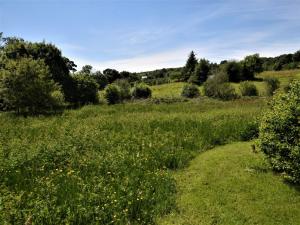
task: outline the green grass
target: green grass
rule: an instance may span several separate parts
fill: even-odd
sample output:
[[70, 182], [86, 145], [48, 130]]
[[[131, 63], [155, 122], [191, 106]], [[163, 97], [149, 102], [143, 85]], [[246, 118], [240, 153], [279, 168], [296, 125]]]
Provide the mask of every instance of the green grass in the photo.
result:
[[[180, 82], [176, 83], [171, 83], [153, 86], [151, 87], [152, 91], [152, 96], [156, 98], [176, 98], [180, 97], [182, 89], [185, 84], [184, 82]], [[300, 79], [300, 70], [288, 70], [284, 71], [269, 71], [263, 72], [257, 75], [258, 78], [260, 78], [275, 77], [279, 79], [281, 87], [283, 87], [287, 85], [292, 79]], [[250, 81], [250, 83], [254, 83], [257, 88], [260, 96], [264, 96], [266, 95], [265, 90], [266, 89], [265, 84], [263, 81]], [[238, 83], [231, 83], [235, 88], [237, 93], [240, 94], [240, 84]], [[203, 95], [203, 86], [200, 86], [199, 88], [202, 95]]]
[[242, 143], [237, 143], [219, 147], [201, 154], [191, 162], [191, 165], [186, 169], [175, 173], [178, 189], [177, 200], [178, 210], [159, 220], [159, 224], [167, 225], [172, 224], [196, 225], [218, 224], [229, 225], [227, 224], [244, 225], [262, 224], [265, 225], [295, 225], [300, 224], [300, 187], [291, 186], [285, 183], [281, 177], [273, 173], [263, 159], [263, 155], [252, 153], [249, 141]]
[[243, 134], [265, 107], [265, 103], [260, 100], [241, 100], [230, 102], [224, 102], [206, 99], [197, 101], [172, 104], [148, 104], [144, 102], [129, 104], [109, 106], [86, 106], [79, 110], [67, 111], [60, 116], [23, 118], [4, 113], [0, 114], [1, 131], [0, 138], [0, 224], [23, 224], [31, 218], [34, 224], [145, 224], [153, 223], [153, 218], [168, 212], [174, 208], [175, 201], [174, 197], [175, 187], [174, 179], [170, 176], [169, 169], [176, 170], [182, 168], [199, 152], [204, 151], [214, 146], [244, 139]]
[[184, 82], [178, 82], [174, 83], [171, 83], [159, 85], [153, 86], [151, 87], [152, 91], [152, 96], [156, 98], [162, 98], [181, 97], [181, 95], [182, 89], [185, 84]]

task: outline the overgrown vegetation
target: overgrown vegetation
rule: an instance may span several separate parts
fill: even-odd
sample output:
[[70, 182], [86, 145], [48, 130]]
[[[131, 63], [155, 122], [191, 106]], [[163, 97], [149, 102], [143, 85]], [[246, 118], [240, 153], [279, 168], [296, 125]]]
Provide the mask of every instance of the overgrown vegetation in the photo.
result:
[[241, 139], [241, 134], [261, 111], [262, 102], [252, 101], [229, 102], [225, 103], [218, 101], [204, 100], [196, 104], [188, 102], [174, 103], [170, 105], [162, 104], [131, 104], [108, 106], [90, 106], [74, 111], [67, 111], [61, 116], [51, 117], [25, 118], [13, 117], [8, 114], [0, 114], [0, 121], [2, 126], [0, 136], [0, 197], [0, 223], [24, 224], [28, 220], [36, 224], [60, 224], [64, 223], [79, 224], [106, 224], [110, 223], [119, 224], [146, 224], [153, 223], [155, 217], [171, 210], [175, 205], [174, 194], [175, 189], [174, 182], [167, 170], [183, 168], [197, 152], [206, 150], [216, 145], [222, 144]]
[[300, 81], [295, 81], [290, 86], [290, 90], [286, 93], [278, 94], [274, 99], [272, 103], [271, 108], [264, 116], [260, 128], [259, 144], [262, 151], [265, 153], [274, 169], [280, 172], [284, 172], [287, 178], [293, 182], [300, 183], [300, 127], [299, 119], [300, 117]]

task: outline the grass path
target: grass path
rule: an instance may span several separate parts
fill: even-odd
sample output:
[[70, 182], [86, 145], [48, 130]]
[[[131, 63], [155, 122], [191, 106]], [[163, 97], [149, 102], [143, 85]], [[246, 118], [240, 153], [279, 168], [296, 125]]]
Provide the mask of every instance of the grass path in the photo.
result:
[[300, 188], [294, 187], [284, 183], [281, 177], [274, 174], [270, 171], [261, 154], [252, 153], [249, 142], [243, 143], [236, 143], [216, 148], [201, 154], [191, 162], [191, 165], [186, 169], [175, 173], [179, 191], [177, 199], [178, 210], [159, 220], [159, 224], [177, 224], [194, 225], [201, 224], [205, 225], [212, 224], [237, 225], [244, 224], [255, 225], [253, 224], [270, 225], [295, 225], [300, 224]]

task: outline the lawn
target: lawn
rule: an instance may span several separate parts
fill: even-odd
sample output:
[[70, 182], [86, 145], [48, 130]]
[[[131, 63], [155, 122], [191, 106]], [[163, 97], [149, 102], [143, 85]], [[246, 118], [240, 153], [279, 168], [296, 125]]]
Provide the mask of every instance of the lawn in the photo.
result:
[[226, 225], [230, 224], [241, 225], [251, 225], [255, 224], [272, 225], [295, 225], [300, 224], [300, 187], [290, 185], [284, 182], [281, 176], [277, 175], [272, 172], [263, 158], [262, 154], [252, 152], [250, 142], [243, 142], [222, 146], [203, 153], [193, 160], [188, 168], [174, 174], [178, 185], [177, 202], [178, 208], [174, 212], [159, 220], [159, 224], [164, 225], [174, 224], [195, 225], [204, 225], [211, 224]]

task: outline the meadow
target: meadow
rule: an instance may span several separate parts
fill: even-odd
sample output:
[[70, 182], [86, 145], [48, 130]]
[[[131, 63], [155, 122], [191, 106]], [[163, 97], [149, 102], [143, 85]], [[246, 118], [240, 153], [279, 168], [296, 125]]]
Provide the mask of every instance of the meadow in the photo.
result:
[[[152, 87], [153, 99], [137, 101], [114, 105], [92, 105], [73, 110], [66, 110], [62, 114], [49, 116], [22, 117], [9, 113], [0, 113], [0, 224], [232, 224], [297, 224], [299, 212], [299, 190], [284, 183], [280, 176], [275, 176], [264, 162], [262, 154], [253, 154], [250, 149], [251, 141], [231, 145], [230, 143], [250, 140], [256, 137], [259, 117], [266, 110], [269, 99], [264, 97], [242, 98], [230, 101], [222, 101], [201, 97], [187, 101], [179, 96], [184, 83], [170, 83]], [[280, 72], [264, 72], [260, 76], [278, 76], [283, 86], [287, 80]], [[299, 71], [289, 71], [289, 79], [299, 77]], [[263, 90], [263, 82], [255, 81], [258, 89]]]
[[0, 114], [1, 127], [0, 144], [0, 183], [1, 187], [0, 224], [23, 224], [27, 221], [31, 221], [35, 224], [150, 224], [155, 222], [155, 218], [174, 209], [176, 188], [175, 180], [169, 172], [185, 167], [192, 158], [199, 153], [215, 146], [241, 140], [247, 140], [252, 134], [254, 121], [266, 105], [263, 99], [253, 99], [224, 102], [204, 98], [188, 102], [169, 104], [155, 104], [147, 102], [130, 103], [111, 106], [87, 106], [80, 109], [67, 111], [58, 116], [45, 116], [24, 118], [5, 113]]

